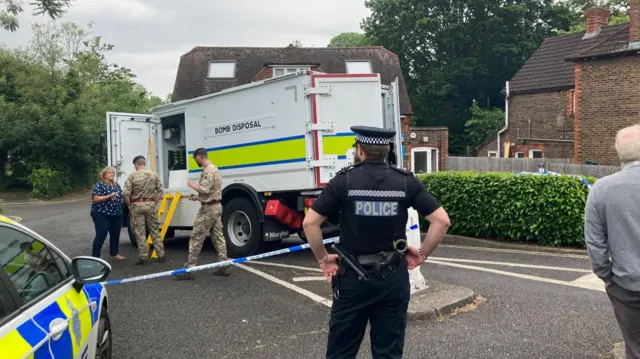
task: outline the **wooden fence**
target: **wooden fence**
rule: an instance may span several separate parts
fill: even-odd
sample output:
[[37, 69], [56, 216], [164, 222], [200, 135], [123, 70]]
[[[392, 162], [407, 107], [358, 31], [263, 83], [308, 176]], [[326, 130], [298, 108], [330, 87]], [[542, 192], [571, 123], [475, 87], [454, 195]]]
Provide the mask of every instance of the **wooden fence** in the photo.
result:
[[446, 160], [446, 170], [451, 171], [508, 172], [537, 172], [540, 164], [543, 163], [547, 171], [555, 172], [565, 174], [570, 174], [588, 176], [599, 178], [618, 172], [622, 168], [618, 166], [586, 165], [578, 165], [572, 164], [572, 159], [527, 159], [505, 158], [475, 157], [468, 157], [448, 156]]

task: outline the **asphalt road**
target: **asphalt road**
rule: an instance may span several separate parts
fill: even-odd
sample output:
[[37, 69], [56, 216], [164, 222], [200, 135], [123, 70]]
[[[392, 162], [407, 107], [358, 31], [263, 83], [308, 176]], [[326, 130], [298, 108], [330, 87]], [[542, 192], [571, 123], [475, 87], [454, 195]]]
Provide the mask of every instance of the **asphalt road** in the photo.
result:
[[[208, 272], [198, 272], [194, 281], [178, 281], [170, 277], [109, 287], [114, 339], [114, 358], [267, 358], [298, 359], [323, 357], [326, 343], [329, 308], [316, 298], [330, 299], [330, 289], [325, 282], [301, 277], [319, 277], [311, 252], [300, 252], [263, 260], [275, 264], [247, 263], [252, 272], [236, 266], [230, 278], [213, 276]], [[405, 358], [598, 358], [611, 351], [613, 343], [621, 339], [608, 298], [598, 287], [598, 283], [583, 278], [579, 282], [588, 283], [577, 287], [571, 282], [590, 274], [587, 257], [515, 252], [492, 249], [440, 246], [422, 270], [425, 278], [468, 287], [487, 300], [478, 308], [437, 321], [410, 322], [406, 333]], [[52, 241], [70, 256], [89, 255], [94, 228], [89, 214], [90, 202], [85, 200], [65, 203], [28, 205], [8, 205], [7, 214], [22, 217], [22, 222]], [[166, 240], [168, 261], [162, 265], [156, 262], [143, 266], [134, 266], [136, 251], [129, 243], [128, 235], [123, 230], [120, 244], [121, 254], [127, 257], [126, 261], [113, 263], [112, 279], [178, 268], [186, 261], [188, 232], [178, 232], [179, 238]], [[213, 250], [210, 242], [205, 242], [200, 264], [213, 261]], [[359, 358], [370, 358], [369, 343], [365, 336]], [[282, 246], [300, 243], [292, 239]], [[106, 242], [102, 254], [108, 255]], [[525, 264], [535, 267], [515, 267]]]

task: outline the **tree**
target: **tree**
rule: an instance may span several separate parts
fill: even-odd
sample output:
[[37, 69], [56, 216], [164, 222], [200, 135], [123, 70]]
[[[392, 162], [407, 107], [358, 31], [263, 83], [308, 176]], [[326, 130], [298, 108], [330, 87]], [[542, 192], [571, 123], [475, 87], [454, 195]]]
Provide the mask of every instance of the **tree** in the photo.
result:
[[49, 26], [34, 26], [34, 37], [25, 50], [0, 49], [0, 186], [30, 184], [43, 195], [55, 189], [55, 194], [61, 194], [73, 188], [85, 186], [89, 180], [93, 180], [100, 164], [100, 137], [105, 131], [105, 113], [109, 111], [146, 112], [148, 108], [164, 103], [162, 98], [150, 95], [144, 87], [134, 81], [135, 77], [129, 69], [106, 61], [105, 53], [113, 49], [113, 45], [102, 43], [100, 37], [90, 35], [88, 30], [71, 23]]
[[294, 47], [298, 47], [299, 48], [303, 47], [303, 45], [299, 40], [295, 40], [290, 44]]
[[492, 137], [496, 136], [496, 133], [505, 125], [505, 115], [503, 111], [497, 108], [489, 109], [482, 109], [474, 99], [470, 109], [471, 117], [465, 124], [465, 134], [470, 146], [475, 147], [486, 141]]
[[368, 46], [372, 44], [368, 38], [364, 34], [352, 32], [345, 32], [337, 35], [333, 37], [327, 47], [332, 48], [351, 47], [355, 47]]
[[[14, 33], [19, 27], [18, 15], [23, 12], [22, 4], [22, 0], [0, 0], [0, 6], [4, 5], [5, 10], [0, 10], [0, 27], [1, 27]], [[32, 14], [37, 16], [45, 14], [53, 20], [60, 18], [64, 13], [66, 8], [71, 6], [71, 0], [31, 0], [30, 4], [35, 8]]]
[[398, 54], [418, 123], [422, 125], [444, 125], [449, 127], [452, 135], [450, 153], [464, 153], [464, 125], [470, 118], [469, 110], [474, 100], [489, 107], [502, 107], [505, 101], [500, 93], [506, 80], [511, 78], [527, 60], [545, 38], [554, 35], [560, 30], [568, 30], [572, 24], [572, 15], [568, 6], [562, 3], [554, 4], [553, 0], [478, 0], [471, 2], [463, 0], [369, 0], [365, 3], [372, 13], [361, 24], [366, 36], [376, 43]]
[[566, 31], [559, 31], [559, 35], [562, 35], [577, 32], [581, 32], [586, 30], [586, 20], [584, 16], [584, 11], [590, 8], [597, 7], [605, 8], [611, 10], [611, 15], [608, 24], [612, 25], [629, 22], [630, 0], [566, 0], [566, 5], [570, 10], [572, 14], [572, 26]]

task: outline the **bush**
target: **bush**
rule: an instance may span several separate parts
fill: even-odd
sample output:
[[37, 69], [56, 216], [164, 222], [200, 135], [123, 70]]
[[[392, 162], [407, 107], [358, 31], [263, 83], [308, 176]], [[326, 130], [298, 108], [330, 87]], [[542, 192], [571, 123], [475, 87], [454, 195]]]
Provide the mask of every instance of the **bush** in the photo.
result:
[[65, 173], [49, 169], [34, 169], [31, 175], [28, 176], [33, 188], [32, 192], [33, 198], [45, 199], [49, 199], [61, 196], [70, 191], [72, 187], [71, 181]]
[[[418, 176], [449, 214], [451, 221], [450, 234], [487, 238], [498, 238], [555, 245], [584, 245], [584, 234], [583, 230], [584, 210], [588, 189], [577, 177], [565, 175], [559, 176], [545, 175], [515, 175], [511, 173], [476, 172], [445, 172]], [[587, 181], [593, 185], [596, 179], [587, 177]]]
[[4, 210], [5, 207], [4, 202], [1, 198], [0, 201], [0, 214], [3, 214]]

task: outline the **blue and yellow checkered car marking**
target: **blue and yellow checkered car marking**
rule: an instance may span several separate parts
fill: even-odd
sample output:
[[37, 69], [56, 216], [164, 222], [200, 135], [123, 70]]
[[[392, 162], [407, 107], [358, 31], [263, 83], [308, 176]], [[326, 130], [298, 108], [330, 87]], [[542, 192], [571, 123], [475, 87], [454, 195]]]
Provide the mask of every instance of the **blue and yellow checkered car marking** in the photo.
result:
[[5, 216], [1, 215], [0, 216], [0, 222], [1, 222], [12, 224], [16, 224], [14, 223], [16, 222], [11, 219]]
[[[207, 149], [209, 159], [221, 170], [300, 162], [306, 161], [306, 147], [304, 135], [288, 137], [212, 148]], [[355, 133], [339, 133], [334, 135], [324, 135], [323, 140], [324, 154], [336, 154], [341, 159], [345, 159], [347, 150], [353, 146]], [[188, 172], [200, 172], [201, 170], [193, 158], [193, 149], [188, 154]]]
[[[0, 348], [2, 348], [2, 358], [11, 359], [24, 357], [33, 359], [50, 358], [49, 345], [46, 335], [40, 328], [48, 329], [52, 320], [56, 318], [65, 318], [69, 319], [68, 329], [56, 340], [51, 342], [51, 350], [56, 358], [77, 358], [81, 352], [87, 353], [87, 340], [92, 329], [97, 323], [101, 306], [100, 299], [104, 287], [98, 283], [85, 285], [79, 294], [75, 289], [71, 288], [56, 300], [33, 317], [22, 323], [15, 329], [0, 339]], [[92, 301], [96, 302], [96, 306], [89, 305]]]

